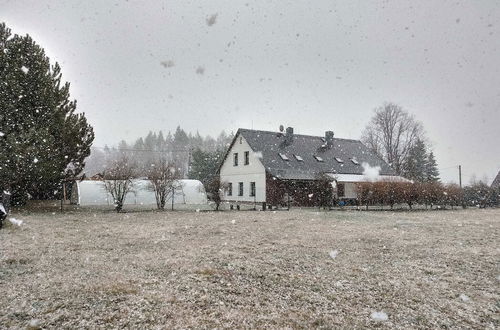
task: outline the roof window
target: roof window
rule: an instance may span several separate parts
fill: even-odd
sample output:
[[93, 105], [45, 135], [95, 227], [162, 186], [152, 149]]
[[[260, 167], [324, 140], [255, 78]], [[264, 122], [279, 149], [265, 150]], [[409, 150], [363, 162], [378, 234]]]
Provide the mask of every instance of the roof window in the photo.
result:
[[323, 162], [324, 161], [322, 157], [315, 155], [314, 158], [319, 162]]
[[295, 159], [298, 161], [303, 161], [303, 158], [301, 156], [297, 155], [294, 154]]
[[339, 163], [343, 163], [344, 162], [341, 158], [337, 157], [335, 157], [335, 160]]
[[351, 158], [351, 162], [356, 165], [359, 165], [359, 163], [355, 158]]
[[289, 161], [289, 158], [283, 153], [279, 153], [279, 156], [283, 159], [281, 160], [288, 161]]

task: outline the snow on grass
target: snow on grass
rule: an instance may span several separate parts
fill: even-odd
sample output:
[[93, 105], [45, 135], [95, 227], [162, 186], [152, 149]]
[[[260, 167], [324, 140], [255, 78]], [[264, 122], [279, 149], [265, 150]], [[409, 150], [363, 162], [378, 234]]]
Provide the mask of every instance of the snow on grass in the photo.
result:
[[8, 220], [13, 224], [19, 226], [21, 226], [23, 222], [22, 220], [18, 220], [14, 218], [9, 218]]
[[388, 320], [388, 316], [385, 312], [381, 311], [379, 312], [372, 312], [370, 316], [372, 320], [379, 322], [386, 321]]
[[41, 329], [41, 324], [40, 320], [36, 319], [31, 319], [29, 323], [27, 329]]
[[463, 294], [460, 294], [459, 297], [463, 302], [467, 302], [471, 300], [470, 299], [467, 295]]
[[332, 250], [331, 252], [330, 250], [329, 256], [333, 259], [335, 259], [337, 256], [339, 252], [338, 250]]

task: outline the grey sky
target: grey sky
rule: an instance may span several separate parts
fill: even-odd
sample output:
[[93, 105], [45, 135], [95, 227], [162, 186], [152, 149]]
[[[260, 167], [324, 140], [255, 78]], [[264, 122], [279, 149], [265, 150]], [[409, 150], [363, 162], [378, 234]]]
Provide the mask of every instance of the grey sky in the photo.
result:
[[[78, 109], [85, 112], [96, 132], [95, 145], [116, 144], [121, 138], [131, 141], [151, 130], [173, 130], [178, 125], [189, 131], [215, 135], [223, 129], [230, 131], [240, 127], [273, 130], [281, 124], [294, 127], [298, 133], [321, 135], [326, 130], [334, 130], [337, 137], [359, 138], [375, 107], [386, 101], [397, 102], [423, 122], [441, 168], [462, 164], [466, 183], [475, 172], [479, 179], [486, 174], [491, 181], [500, 167], [500, 4], [496, 1], [269, 1], [88, 1], [0, 1], [0, 19], [19, 34], [29, 34], [46, 49], [49, 56], [61, 64], [65, 80], [71, 82], [72, 96], [78, 100]], [[444, 180], [456, 180], [457, 170], [451, 168], [440, 171]]]

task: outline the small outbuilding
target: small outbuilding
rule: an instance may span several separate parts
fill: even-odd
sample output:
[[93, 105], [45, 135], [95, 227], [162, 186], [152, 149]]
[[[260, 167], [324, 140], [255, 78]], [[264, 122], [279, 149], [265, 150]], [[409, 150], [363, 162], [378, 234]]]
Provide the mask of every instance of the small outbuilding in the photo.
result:
[[[89, 206], [100, 206], [113, 205], [114, 201], [112, 197], [105, 189], [105, 181], [99, 180], [84, 180], [82, 181], [74, 181], [72, 185], [70, 200], [72, 205]], [[207, 204], [207, 196], [203, 184], [197, 180], [189, 180], [177, 180], [174, 184], [175, 189], [174, 198], [174, 204], [179, 204], [198, 205]], [[156, 205], [155, 193], [151, 188], [149, 180], [133, 180], [133, 189], [126, 197], [124, 205]], [[170, 205], [173, 201], [169, 198], [165, 205]]]

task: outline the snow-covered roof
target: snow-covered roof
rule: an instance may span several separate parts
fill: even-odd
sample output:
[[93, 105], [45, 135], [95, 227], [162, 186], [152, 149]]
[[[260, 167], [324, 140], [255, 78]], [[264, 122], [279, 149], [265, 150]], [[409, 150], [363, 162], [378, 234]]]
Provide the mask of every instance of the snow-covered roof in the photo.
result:
[[[327, 173], [327, 175], [331, 177], [337, 181], [338, 182], [353, 182], [353, 183], [373, 181], [369, 177], [368, 179], [365, 175], [353, 174], [339, 174]], [[374, 181], [384, 181], [407, 182], [411, 182], [411, 181], [399, 176], [385, 175], [381, 175]]]

